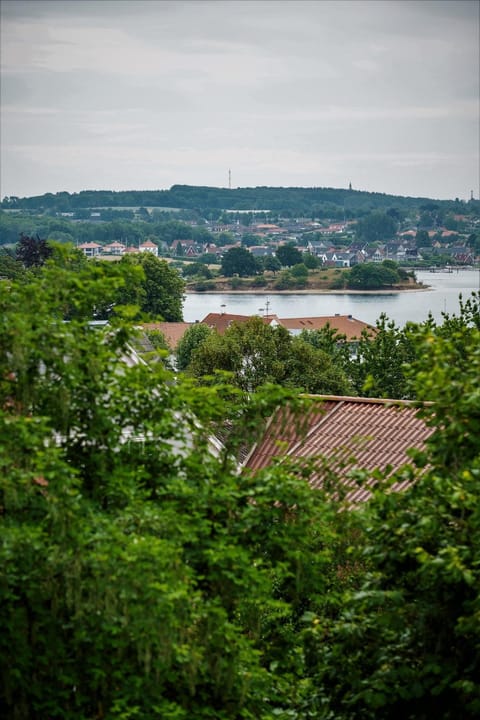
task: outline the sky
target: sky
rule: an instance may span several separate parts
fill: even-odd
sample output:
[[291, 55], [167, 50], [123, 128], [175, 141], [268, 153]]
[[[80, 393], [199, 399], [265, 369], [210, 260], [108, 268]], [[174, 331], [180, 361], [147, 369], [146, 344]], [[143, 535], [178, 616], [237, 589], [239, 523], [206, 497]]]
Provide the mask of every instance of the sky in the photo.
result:
[[480, 57], [479, 0], [0, 0], [0, 197], [89, 190], [158, 190], [181, 184], [231, 188], [263, 186], [351, 188], [404, 196], [467, 200], [480, 195]]

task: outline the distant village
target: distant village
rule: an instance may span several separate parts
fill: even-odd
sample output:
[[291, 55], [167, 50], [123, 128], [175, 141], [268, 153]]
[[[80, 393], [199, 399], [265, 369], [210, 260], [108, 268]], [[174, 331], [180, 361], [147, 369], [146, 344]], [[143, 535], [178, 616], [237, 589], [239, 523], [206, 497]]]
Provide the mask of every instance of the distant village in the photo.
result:
[[[253, 256], [259, 258], [274, 256], [279, 246], [289, 244], [296, 246], [300, 251], [314, 255], [322, 266], [347, 268], [363, 262], [381, 263], [385, 260], [392, 260], [400, 264], [413, 265], [438, 258], [453, 265], [472, 265], [479, 261], [479, 252], [471, 241], [472, 235], [480, 234], [480, 218], [468, 215], [451, 215], [445, 224], [423, 229], [418, 218], [402, 222], [394, 237], [386, 241], [358, 239], [356, 229], [358, 220], [332, 221], [317, 221], [304, 218], [288, 219], [279, 219], [275, 222], [255, 222], [245, 225], [238, 218], [233, 222], [221, 222], [188, 220], [177, 224], [194, 229], [202, 229], [207, 238], [204, 242], [194, 238], [177, 237], [169, 243], [153, 236], [134, 244], [119, 239], [109, 243], [91, 242], [78, 243], [78, 248], [88, 256], [114, 259], [129, 253], [149, 252], [156, 256], [198, 261], [207, 259], [213, 263], [219, 263], [226, 252], [234, 247], [246, 247]], [[100, 222], [100, 216], [99, 212], [91, 214], [90, 222]]]

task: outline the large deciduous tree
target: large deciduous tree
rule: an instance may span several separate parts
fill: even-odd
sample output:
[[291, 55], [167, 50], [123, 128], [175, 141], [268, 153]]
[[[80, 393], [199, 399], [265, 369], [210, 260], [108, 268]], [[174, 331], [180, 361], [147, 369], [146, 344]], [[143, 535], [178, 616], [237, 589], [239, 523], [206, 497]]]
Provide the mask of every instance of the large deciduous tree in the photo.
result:
[[[240, 473], [230, 454], [211, 452], [208, 428], [212, 422], [235, 416], [244, 441], [284, 396], [277, 388], [247, 399], [235, 388], [194, 388], [177, 380], [159, 364], [133, 363], [131, 327], [117, 316], [105, 329], [91, 327], [89, 309], [94, 297], [116, 291], [90, 262], [72, 284], [69, 271], [57, 267], [27, 284], [0, 284], [0, 649], [1, 667], [0, 704], [6, 720], [110, 718], [256, 718], [289, 717], [296, 701], [296, 680], [302, 664], [297, 641], [304, 610], [320, 611], [323, 595], [336, 576], [330, 540], [335, 519], [332, 508], [311, 491], [305, 479], [280, 468], [256, 476]], [[78, 312], [70, 322], [62, 320], [65, 294]]]
[[257, 271], [257, 265], [255, 261], [255, 257], [244, 247], [234, 247], [236, 248], [231, 248], [223, 255], [221, 263], [221, 272], [224, 276], [229, 277], [236, 275], [243, 277], [255, 275]]
[[408, 366], [416, 359], [416, 345], [413, 341], [408, 328], [414, 327], [411, 323], [401, 329], [382, 312], [377, 322], [375, 332], [364, 331], [359, 340], [355, 355], [349, 358], [345, 368], [358, 394], [368, 397], [399, 398], [407, 399], [414, 397], [415, 390], [408, 381]]
[[357, 542], [349, 551], [351, 567], [364, 565], [359, 584], [344, 596], [338, 618], [316, 617], [306, 635], [307, 662], [315, 691], [308, 706], [314, 717], [361, 718], [368, 720], [388, 720], [393, 717], [426, 720], [435, 717], [449, 720], [477, 718], [480, 712], [480, 621], [480, 514], [478, 496], [480, 477], [480, 318], [478, 296], [464, 304], [459, 318], [447, 318], [440, 328], [426, 322], [412, 331], [418, 352], [408, 371], [418, 399], [431, 401], [419, 410], [433, 430], [424, 450], [413, 454], [414, 461], [390, 480], [411, 481], [411, 488], [401, 493], [389, 491], [389, 484], [382, 483], [359, 519]]
[[37, 267], [43, 265], [46, 260], [52, 255], [52, 249], [45, 238], [40, 238], [38, 234], [36, 237], [21, 234], [16, 250], [16, 259], [22, 262], [25, 268]]
[[[142, 313], [155, 318], [160, 318], [166, 321], [177, 322], [183, 320], [183, 294], [185, 287], [184, 281], [176, 269], [172, 267], [164, 260], [158, 258], [147, 252], [122, 257], [120, 264], [138, 266], [142, 269], [144, 277], [138, 289], [131, 288], [137, 296]], [[120, 300], [125, 303], [131, 302], [131, 292], [127, 292]]]
[[384, 242], [394, 237], [398, 227], [398, 222], [390, 215], [386, 213], [376, 211], [360, 219], [355, 226], [355, 230], [357, 239], [364, 242]]
[[279, 261], [283, 267], [290, 267], [302, 263], [302, 253], [291, 243], [287, 243], [287, 244], [279, 246], [276, 251], [276, 256]]
[[231, 373], [232, 383], [245, 391], [251, 391], [266, 383], [273, 383], [314, 393], [344, 394], [350, 390], [350, 385], [342, 369], [336, 365], [328, 354], [297, 338], [293, 338], [283, 326], [272, 327], [258, 317], [254, 317], [243, 323], [233, 323], [226, 331], [224, 335], [212, 334], [192, 353], [189, 371], [198, 378], [213, 377], [218, 370]]
[[212, 330], [205, 323], [194, 323], [186, 331], [178, 343], [176, 350], [176, 359], [178, 370], [185, 370], [190, 364], [193, 354], [198, 347], [212, 334]]
[[399, 276], [398, 272], [387, 265], [369, 262], [355, 265], [349, 272], [348, 277], [348, 287], [354, 289], [368, 290], [379, 289], [383, 287], [390, 287], [394, 284], [399, 282]]

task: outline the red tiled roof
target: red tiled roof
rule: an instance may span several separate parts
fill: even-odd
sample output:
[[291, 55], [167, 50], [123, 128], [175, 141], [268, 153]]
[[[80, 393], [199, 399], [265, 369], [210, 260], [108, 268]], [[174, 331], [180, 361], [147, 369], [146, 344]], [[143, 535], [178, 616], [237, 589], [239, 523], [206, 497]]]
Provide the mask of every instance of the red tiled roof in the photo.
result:
[[186, 322], [158, 322], [154, 323], [146, 323], [141, 325], [141, 328], [145, 330], [158, 330], [163, 334], [167, 343], [173, 352], [176, 348], [178, 343], [186, 331], [193, 324]]
[[[243, 323], [255, 316], [249, 316], [224, 313], [209, 313], [201, 322], [216, 330], [218, 332], [222, 334], [229, 328], [232, 323]], [[267, 317], [260, 318], [267, 324], [270, 324], [273, 319], [277, 319], [277, 315], [270, 315]]]
[[277, 321], [290, 330], [319, 330], [323, 328], [328, 324], [330, 328], [335, 330], [340, 334], [345, 335], [348, 341], [360, 338], [363, 330], [366, 330], [372, 333], [376, 332], [376, 328], [369, 324], [354, 318], [350, 315], [337, 315], [333, 316], [293, 318], [281, 318]]
[[[369, 487], [375, 482], [372, 476], [366, 486], [360, 487], [349, 476], [349, 471], [356, 468], [369, 471], [389, 469], [389, 475], [411, 460], [406, 451], [412, 447], [421, 448], [432, 431], [418, 415], [416, 407], [407, 401], [327, 396], [310, 396], [314, 402], [300, 422], [287, 408], [280, 409], [270, 420], [262, 439], [251, 451], [244, 463], [244, 467], [252, 471], [260, 470], [283, 458], [297, 459], [306, 458], [310, 459], [323, 458], [327, 460], [329, 469], [334, 471], [347, 491], [347, 499], [354, 503], [362, 502], [371, 497]], [[311, 486], [318, 489], [323, 484], [320, 461], [308, 480]], [[408, 482], [394, 484], [391, 489], [398, 490], [404, 489]]]

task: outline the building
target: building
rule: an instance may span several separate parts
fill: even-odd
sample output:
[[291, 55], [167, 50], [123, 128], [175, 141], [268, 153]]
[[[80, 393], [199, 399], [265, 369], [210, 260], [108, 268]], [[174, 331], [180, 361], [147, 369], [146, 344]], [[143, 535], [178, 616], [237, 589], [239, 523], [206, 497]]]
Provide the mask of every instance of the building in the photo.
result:
[[88, 257], [98, 257], [103, 249], [103, 246], [97, 243], [93, 242], [87, 242], [79, 245], [78, 244], [78, 248]]
[[150, 240], [145, 241], [139, 245], [139, 251], [142, 252], [148, 252], [152, 254], [156, 257], [158, 257], [158, 246]]
[[[266, 468], [273, 463], [302, 462], [314, 463], [308, 478], [311, 488], [321, 488], [331, 472], [338, 483], [338, 494], [344, 494], [348, 502], [356, 504], [368, 500], [376, 483], [376, 470], [389, 476], [411, 462], [409, 452], [411, 448], [422, 449], [433, 431], [420, 416], [415, 405], [406, 401], [336, 396], [309, 396], [310, 405], [306, 413], [299, 418], [288, 407], [279, 408], [269, 420], [255, 445], [248, 451], [241, 462], [242, 467], [254, 473]], [[392, 484], [391, 491], [400, 491], [408, 487], [411, 482], [407, 479], [403, 479]], [[357, 479], [359, 470], [367, 471], [367, 478], [359, 483]]]

